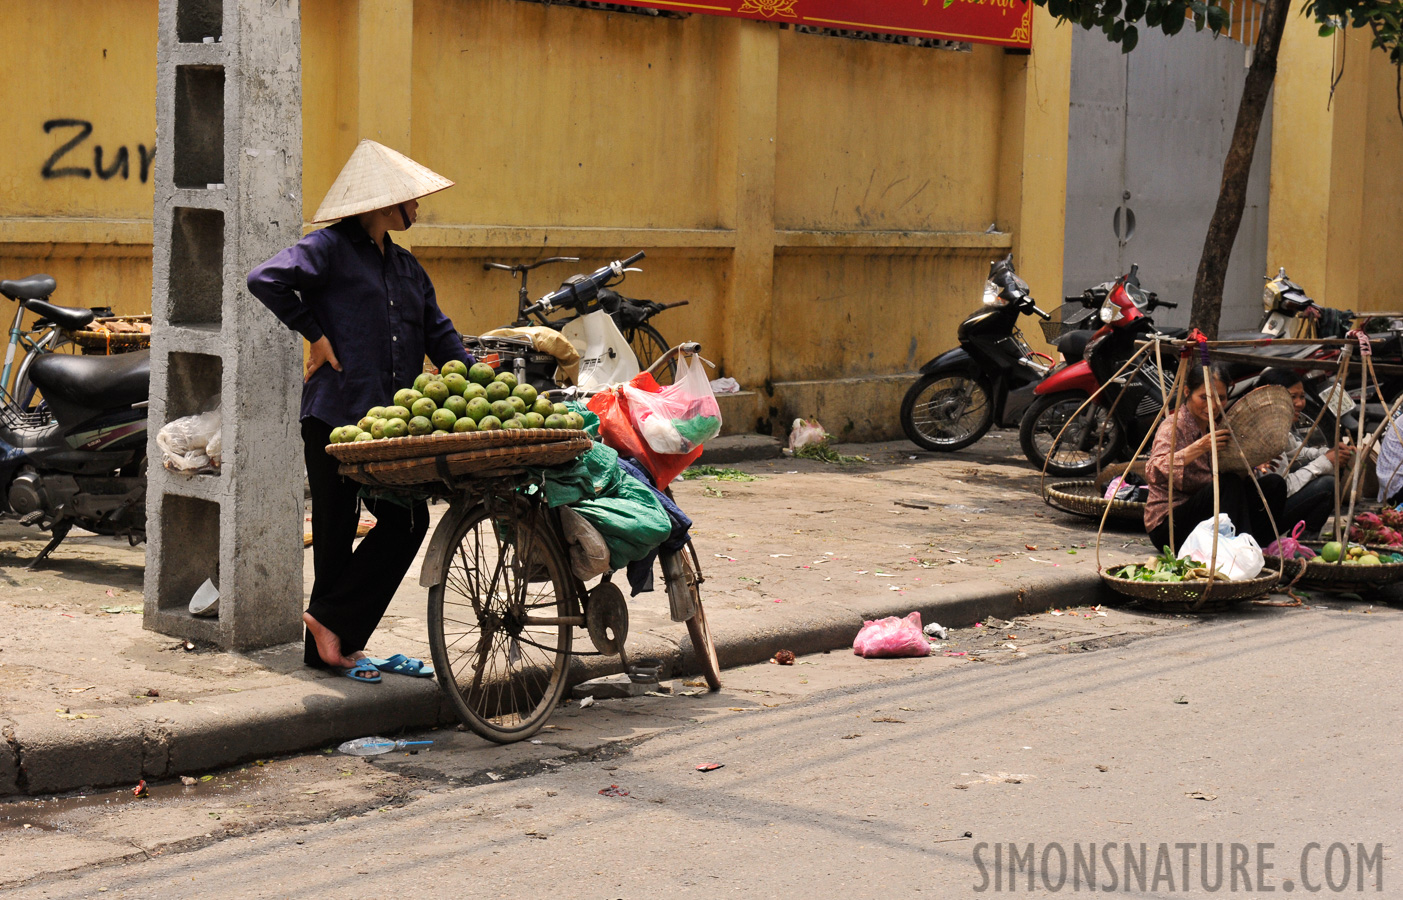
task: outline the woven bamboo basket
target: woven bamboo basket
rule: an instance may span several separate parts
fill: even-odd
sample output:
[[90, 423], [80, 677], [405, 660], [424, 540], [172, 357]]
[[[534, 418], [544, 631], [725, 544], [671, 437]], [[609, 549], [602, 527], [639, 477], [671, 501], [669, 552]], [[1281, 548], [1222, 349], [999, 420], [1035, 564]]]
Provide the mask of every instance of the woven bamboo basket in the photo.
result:
[[[1301, 586], [1323, 589], [1354, 590], [1361, 588], [1378, 587], [1403, 582], [1403, 563], [1389, 563], [1376, 566], [1364, 566], [1356, 564], [1327, 563], [1317, 557], [1305, 562], [1305, 571], [1301, 575], [1298, 582]], [[1318, 552], [1323, 545], [1318, 543], [1309, 545]]]
[[1143, 523], [1145, 503], [1137, 501], [1109, 500], [1104, 499], [1094, 480], [1060, 482], [1047, 486], [1044, 490], [1045, 500], [1055, 507], [1069, 513], [1100, 519], [1106, 507], [1110, 506], [1109, 518], [1121, 521]]
[[523, 447], [538, 444], [549, 444], [588, 436], [584, 431], [569, 429], [503, 429], [503, 430], [457, 433], [446, 435], [428, 435], [334, 444], [326, 445], [327, 453], [342, 463], [361, 463], [400, 460], [411, 460], [451, 453], [473, 452], [502, 447]]
[[[108, 355], [150, 348], [150, 333], [126, 332], [116, 332], [84, 329], [67, 333], [81, 349], [84, 355]], [[106, 317], [95, 319], [93, 324], [106, 324], [120, 322], [151, 325], [151, 315], [137, 316]]]
[[1279, 582], [1278, 560], [1269, 558], [1263, 572], [1256, 578], [1245, 581], [1214, 580], [1204, 599], [1206, 583], [1202, 581], [1178, 582], [1140, 582], [1114, 577], [1105, 572], [1101, 572], [1103, 582], [1118, 593], [1138, 601], [1141, 607], [1159, 612], [1214, 612], [1226, 610], [1245, 601], [1267, 595]]
[[584, 432], [572, 432], [570, 437], [546, 443], [526, 443], [502, 446], [486, 446], [463, 451], [448, 451], [405, 459], [343, 462], [339, 469], [341, 474], [361, 483], [374, 486], [403, 487], [440, 483], [447, 484], [463, 476], [483, 476], [518, 470], [524, 467], [558, 465], [575, 459], [590, 449], [592, 441]]
[[[1288, 435], [1295, 415], [1290, 395], [1286, 389], [1276, 385], [1269, 385], [1254, 389], [1233, 404], [1227, 413], [1227, 423], [1233, 435], [1228, 449], [1219, 452], [1219, 465], [1222, 470], [1246, 475], [1252, 468], [1274, 460], [1286, 450]], [[1236, 442], [1241, 451], [1231, 445]], [[1244, 467], [1244, 455], [1248, 463]]]

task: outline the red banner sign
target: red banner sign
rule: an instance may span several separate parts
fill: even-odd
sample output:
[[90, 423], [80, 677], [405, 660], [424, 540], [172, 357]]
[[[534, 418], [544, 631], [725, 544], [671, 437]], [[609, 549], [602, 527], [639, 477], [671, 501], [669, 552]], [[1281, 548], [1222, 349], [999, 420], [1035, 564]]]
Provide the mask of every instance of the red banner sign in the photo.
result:
[[1032, 0], [715, 0], [695, 2], [671, 2], [667, 0], [627, 0], [631, 5], [704, 14], [738, 17], [835, 29], [907, 35], [923, 38], [974, 42], [1026, 48], [1031, 46]]

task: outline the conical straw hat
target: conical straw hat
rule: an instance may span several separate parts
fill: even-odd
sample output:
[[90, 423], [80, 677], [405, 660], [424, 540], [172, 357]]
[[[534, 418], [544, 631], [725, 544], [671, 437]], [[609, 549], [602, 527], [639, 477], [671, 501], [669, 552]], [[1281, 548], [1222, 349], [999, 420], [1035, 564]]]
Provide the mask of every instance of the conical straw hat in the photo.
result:
[[417, 163], [403, 154], [370, 139], [362, 139], [325, 196], [312, 221], [317, 223], [335, 220], [391, 206], [434, 193], [453, 186], [454, 182]]

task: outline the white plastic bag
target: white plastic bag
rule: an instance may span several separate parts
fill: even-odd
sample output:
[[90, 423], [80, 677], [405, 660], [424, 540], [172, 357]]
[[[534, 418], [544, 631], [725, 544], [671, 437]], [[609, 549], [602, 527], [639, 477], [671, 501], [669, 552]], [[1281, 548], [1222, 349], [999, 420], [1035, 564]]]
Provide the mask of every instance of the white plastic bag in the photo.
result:
[[739, 383], [736, 379], [728, 377], [725, 377], [711, 380], [710, 385], [714, 393], [721, 394], [737, 393], [741, 392], [741, 387]]
[[562, 333], [580, 354], [576, 384], [582, 388], [600, 388], [628, 381], [640, 373], [637, 358], [633, 350], [610, 316], [602, 311], [596, 311], [571, 321], [563, 327]]
[[669, 454], [685, 453], [718, 435], [722, 424], [720, 410], [700, 359], [689, 356], [678, 362], [676, 381], [654, 394], [625, 384], [622, 389], [628, 403], [629, 414], [635, 427], [655, 452]]
[[[1245, 581], [1256, 577], [1265, 566], [1265, 559], [1262, 549], [1250, 533], [1238, 534], [1229, 516], [1220, 513], [1217, 519], [1217, 531], [1216, 572], [1232, 581]], [[1181, 546], [1178, 557], [1194, 560], [1209, 568], [1213, 547], [1214, 520], [1208, 519], [1199, 523], [1190, 533]]]
[[788, 449], [792, 452], [797, 451], [808, 445], [821, 445], [828, 441], [829, 436], [817, 419], [808, 419], [796, 418], [793, 422], [789, 438]]
[[210, 411], [173, 420], [159, 430], [156, 440], [162, 452], [165, 466], [169, 469], [186, 473], [193, 473], [219, 463], [213, 461], [208, 446], [213, 440], [215, 457], [219, 456], [222, 450], [220, 410], [217, 406]]

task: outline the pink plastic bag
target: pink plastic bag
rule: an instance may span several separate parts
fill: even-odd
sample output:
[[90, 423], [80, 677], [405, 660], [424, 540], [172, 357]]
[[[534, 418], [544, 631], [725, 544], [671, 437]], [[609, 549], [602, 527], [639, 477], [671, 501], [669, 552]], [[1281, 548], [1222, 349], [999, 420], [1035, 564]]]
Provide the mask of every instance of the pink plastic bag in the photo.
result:
[[896, 657], [922, 657], [930, 655], [930, 648], [922, 630], [920, 611], [914, 611], [904, 618], [888, 617], [874, 621], [865, 621], [854, 641], [853, 648], [855, 654], [867, 658]]
[[1265, 548], [1263, 552], [1266, 557], [1276, 556], [1288, 559], [1310, 559], [1316, 556], [1315, 550], [1300, 543], [1299, 539], [1305, 528], [1305, 521], [1299, 521], [1289, 534], [1280, 537]]

